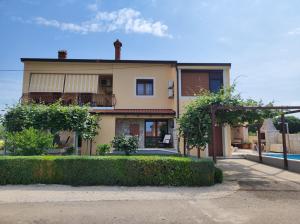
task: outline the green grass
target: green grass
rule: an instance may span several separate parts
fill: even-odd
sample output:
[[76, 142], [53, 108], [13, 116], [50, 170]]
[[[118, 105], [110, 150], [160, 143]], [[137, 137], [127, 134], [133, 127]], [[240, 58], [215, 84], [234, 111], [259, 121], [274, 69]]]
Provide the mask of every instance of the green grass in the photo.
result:
[[174, 156], [136, 155], [127, 156], [119, 155], [111, 156], [6, 156], [0, 157], [0, 184], [34, 184], [38, 183], [49, 184], [88, 185], [109, 185], [142, 186], [148, 185], [157, 186], [164, 185], [177, 186], [207, 186], [215, 184], [215, 167], [211, 160], [204, 159], [198, 160], [190, 158]]

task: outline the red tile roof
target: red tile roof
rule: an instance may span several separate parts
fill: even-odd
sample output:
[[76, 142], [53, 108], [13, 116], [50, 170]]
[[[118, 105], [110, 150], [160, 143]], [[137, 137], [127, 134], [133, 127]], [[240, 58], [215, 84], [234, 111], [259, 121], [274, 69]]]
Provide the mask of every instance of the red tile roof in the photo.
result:
[[176, 114], [174, 110], [170, 109], [114, 109], [110, 110], [100, 109], [94, 109], [90, 111], [92, 112], [90, 113], [108, 114], [120, 114], [120, 115], [124, 114], [129, 115], [127, 114], [136, 115], [134, 114], [139, 115], [174, 115]]

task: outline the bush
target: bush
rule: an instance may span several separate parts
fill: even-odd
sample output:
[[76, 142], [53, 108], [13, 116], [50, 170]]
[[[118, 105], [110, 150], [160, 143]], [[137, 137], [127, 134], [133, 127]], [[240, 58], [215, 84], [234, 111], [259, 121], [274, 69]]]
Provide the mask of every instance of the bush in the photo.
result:
[[126, 136], [123, 135], [119, 136], [115, 136], [113, 140], [112, 141], [112, 145], [116, 151], [124, 151], [126, 155], [128, 155], [133, 152], [137, 152], [136, 151], [138, 148], [138, 137], [134, 136]]
[[67, 156], [40, 156], [20, 157], [4, 156], [0, 158], [0, 185], [11, 184], [65, 184], [78, 186], [81, 185], [112, 185], [135, 186], [158, 186], [162, 185], [181, 186], [208, 186], [214, 184], [214, 178], [215, 168], [213, 162], [205, 159], [199, 160], [194, 160], [190, 158], [179, 157], [147, 156], [101, 156], [89, 157]]
[[40, 155], [46, 153], [47, 148], [48, 149], [53, 148], [53, 136], [52, 134], [41, 131], [31, 128], [18, 132], [12, 133], [7, 133], [7, 138], [5, 144], [5, 145], [12, 155]]
[[217, 167], [215, 167], [214, 180], [215, 183], [222, 183], [223, 181], [223, 173], [221, 169]]
[[96, 154], [99, 155], [104, 155], [110, 151], [110, 145], [108, 144], [99, 144], [98, 146], [97, 144]]
[[73, 155], [75, 153], [75, 149], [73, 146], [71, 147], [66, 148], [65, 154], [64, 152], [63, 155]]

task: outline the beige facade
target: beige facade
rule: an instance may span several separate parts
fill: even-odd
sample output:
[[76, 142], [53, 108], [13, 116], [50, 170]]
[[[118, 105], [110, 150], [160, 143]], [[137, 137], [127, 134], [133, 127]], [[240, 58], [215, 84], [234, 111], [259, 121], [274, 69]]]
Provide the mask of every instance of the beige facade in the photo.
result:
[[[222, 82], [225, 87], [230, 85], [230, 64], [194, 64], [186, 65], [173, 62], [128, 61], [124, 62], [99, 60], [89, 61], [72, 60], [67, 59], [63, 60], [40, 60], [24, 59], [23, 93], [24, 97], [28, 96], [31, 92], [47, 92], [49, 88], [55, 92], [62, 91], [63, 94], [74, 92], [99, 94], [99, 89], [96, 84], [98, 76], [112, 76], [112, 93], [115, 98], [115, 103], [108, 108], [97, 107], [98, 110], [117, 110], [124, 109], [131, 110], [135, 109], [146, 110], [172, 110], [175, 114], [151, 114], [153, 112], [137, 114], [101, 114], [101, 117], [99, 134], [95, 138], [92, 147], [92, 152], [94, 155], [97, 144], [110, 143], [117, 132], [117, 119], [132, 119], [173, 120], [172, 133], [172, 147], [178, 149], [178, 137], [176, 131], [176, 116], [180, 116], [184, 111], [184, 107], [196, 97], [192, 96], [181, 96], [181, 72], [184, 70], [196, 70], [209, 72], [218, 70], [222, 72]], [[146, 79], [153, 80], [153, 94], [149, 95], [137, 95], [137, 80]], [[223, 149], [223, 155], [228, 155], [230, 146], [230, 128], [225, 126], [222, 133]], [[88, 154], [89, 150], [84, 142], [80, 151], [84, 154]], [[63, 90], [61, 88], [61, 76], [65, 76]], [[208, 148], [206, 151], [202, 152], [202, 156], [208, 156]], [[54, 76], [56, 73], [60, 78]], [[49, 75], [49, 79], [44, 78]], [[54, 82], [59, 79], [59, 83]], [[190, 154], [195, 154], [193, 150]], [[51, 82], [51, 88], [48, 86]]]
[[[199, 65], [185, 65], [183, 66], [178, 66], [178, 75], [179, 87], [182, 85], [181, 81], [182, 71], [186, 70], [189, 71], [197, 70], [201, 71], [205, 71], [204, 74], [209, 72], [210, 71], [216, 71], [214, 70], [222, 71], [223, 75], [223, 84], [225, 88], [230, 86], [230, 66], [215, 66], [203, 65], [205, 66]], [[222, 150], [223, 152], [223, 156], [231, 156], [231, 131], [229, 126], [227, 125], [226, 125], [222, 127], [222, 140], [223, 146]], [[183, 114], [185, 110], [185, 106], [189, 104], [190, 102], [196, 98], [196, 96], [184, 96], [184, 94], [182, 94], [181, 87], [178, 92], [179, 96], [179, 114]], [[208, 145], [205, 150], [206, 151], [201, 151], [201, 157], [207, 157], [209, 153], [208, 152]], [[196, 156], [197, 154], [197, 149], [193, 149], [190, 151], [191, 155]], [[182, 153], [183, 151], [183, 141], [180, 141], [180, 145], [179, 147]]]

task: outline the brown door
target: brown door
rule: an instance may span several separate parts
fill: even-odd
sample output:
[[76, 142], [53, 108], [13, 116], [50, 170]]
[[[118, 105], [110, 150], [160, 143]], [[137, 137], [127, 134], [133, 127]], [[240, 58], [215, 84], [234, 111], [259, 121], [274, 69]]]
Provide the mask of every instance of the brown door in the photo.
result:
[[139, 136], [139, 124], [130, 124], [129, 129], [131, 137], [132, 136]]
[[[216, 156], [223, 156], [223, 149], [222, 132], [222, 127], [215, 127], [215, 144]], [[212, 148], [210, 143], [209, 148], [209, 156], [213, 156], [213, 153]]]

